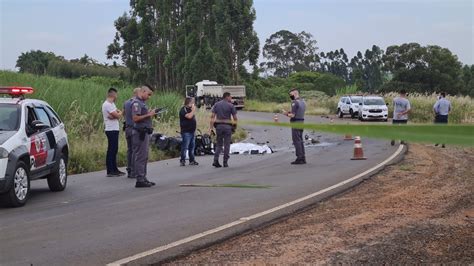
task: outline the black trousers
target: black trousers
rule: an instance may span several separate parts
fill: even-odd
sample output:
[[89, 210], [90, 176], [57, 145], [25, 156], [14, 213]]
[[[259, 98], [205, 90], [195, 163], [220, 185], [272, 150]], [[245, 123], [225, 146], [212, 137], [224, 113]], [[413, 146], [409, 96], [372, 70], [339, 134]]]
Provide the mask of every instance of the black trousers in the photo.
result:
[[119, 171], [117, 165], [117, 158], [119, 139], [119, 131], [105, 131], [108, 141], [108, 145], [106, 159], [107, 174], [111, 174], [116, 173]]
[[436, 115], [435, 119], [435, 123], [448, 123], [448, 115]]

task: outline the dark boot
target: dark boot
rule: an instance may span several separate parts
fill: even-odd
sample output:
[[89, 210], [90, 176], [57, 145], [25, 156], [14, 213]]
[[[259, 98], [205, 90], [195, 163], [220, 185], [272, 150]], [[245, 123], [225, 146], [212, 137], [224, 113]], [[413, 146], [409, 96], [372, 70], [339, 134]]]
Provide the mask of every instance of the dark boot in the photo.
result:
[[153, 186], [151, 183], [144, 181], [140, 181], [142, 182], [136, 182], [136, 186], [134, 187], [139, 188], [145, 188]]
[[218, 161], [213, 161], [215, 162], [211, 165], [217, 168], [221, 168], [223, 166], [221, 165], [220, 164]]
[[229, 161], [224, 161], [223, 163], [223, 167], [226, 168], [228, 168], [229, 167], [228, 162]]
[[299, 165], [306, 164], [306, 161], [303, 159], [298, 159], [293, 162], [290, 163], [293, 165]]

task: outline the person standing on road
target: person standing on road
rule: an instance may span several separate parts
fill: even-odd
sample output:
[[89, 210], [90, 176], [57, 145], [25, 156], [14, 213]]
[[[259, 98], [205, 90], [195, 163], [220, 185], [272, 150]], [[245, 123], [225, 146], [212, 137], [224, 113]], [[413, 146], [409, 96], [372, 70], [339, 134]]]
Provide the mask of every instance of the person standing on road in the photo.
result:
[[[433, 110], [435, 114], [435, 123], [440, 124], [447, 124], [448, 122], [448, 117], [449, 113], [451, 110], [451, 105], [450, 101], [446, 99], [446, 93], [444, 92], [443, 91], [435, 104], [434, 103]], [[445, 144], [442, 144], [442, 148], [445, 148]], [[438, 147], [438, 143], [434, 145]]]
[[185, 167], [186, 157], [186, 151], [188, 152], [189, 158], [189, 165], [199, 165], [195, 160], [195, 154], [194, 156], [195, 148], [195, 133], [197, 125], [195, 114], [196, 112], [196, 107], [194, 103], [194, 98], [188, 97], [184, 100], [184, 105], [181, 109], [179, 114], [180, 122], [180, 126], [182, 139], [181, 152], [180, 165]]
[[[283, 110], [283, 114], [290, 118], [290, 123], [304, 123], [304, 118], [306, 106], [304, 100], [300, 98], [298, 89], [293, 89], [289, 92], [290, 98], [292, 101], [291, 106], [291, 110], [290, 112]], [[292, 140], [295, 148], [296, 160], [292, 162], [290, 163], [296, 165], [302, 164], [306, 164], [305, 150], [304, 146], [303, 135], [303, 129], [292, 128]]]
[[235, 107], [232, 103], [232, 98], [230, 92], [225, 92], [223, 95], [223, 100], [219, 101], [212, 107], [211, 112], [212, 112], [210, 124], [210, 132], [215, 126], [217, 141], [217, 145], [214, 157], [214, 161], [212, 165], [217, 168], [223, 167], [219, 162], [219, 156], [223, 149], [224, 154], [223, 165], [224, 167], [228, 167], [228, 162], [230, 150], [231, 137], [233, 132], [236, 127], [237, 123], [237, 112]]
[[124, 102], [123, 109], [123, 115], [125, 118], [124, 125], [124, 129], [127, 145], [127, 169], [128, 178], [135, 178], [132, 174], [133, 162], [133, 158], [132, 153], [133, 155], [132, 144], [132, 134], [134, 122], [133, 123], [132, 112], [132, 103], [137, 96], [138, 92], [141, 88], [135, 88], [133, 92], [133, 97]]
[[105, 133], [107, 137], [108, 143], [106, 158], [107, 177], [111, 177], [116, 176], [121, 176], [126, 174], [118, 170], [117, 163], [117, 157], [119, 141], [119, 120], [122, 116], [122, 112], [116, 108], [115, 102], [117, 98], [117, 90], [114, 88], [110, 88], [107, 93], [107, 97], [102, 106], [102, 112], [104, 121], [105, 129]]
[[133, 100], [131, 109], [132, 115], [132, 119], [134, 123], [132, 133], [132, 155], [133, 161], [132, 176], [136, 178], [136, 183], [135, 187], [139, 188], [152, 186], [156, 184], [148, 180], [146, 176], [147, 174], [147, 167], [149, 148], [150, 135], [153, 133], [152, 122], [152, 117], [156, 115], [155, 110], [148, 109], [148, 108], [145, 102], [152, 96], [153, 92], [152, 88], [149, 86], [143, 86], [138, 90], [137, 97]]
[[[409, 101], [406, 97], [407, 97], [407, 93], [403, 88], [400, 92], [399, 97], [396, 97], [393, 101], [394, 110], [393, 111], [393, 117], [392, 124], [407, 124], [408, 119], [408, 115], [411, 110], [410, 102]], [[395, 140], [392, 140], [391, 143], [392, 146], [395, 145]], [[403, 144], [404, 142], [402, 139], [401, 143]]]

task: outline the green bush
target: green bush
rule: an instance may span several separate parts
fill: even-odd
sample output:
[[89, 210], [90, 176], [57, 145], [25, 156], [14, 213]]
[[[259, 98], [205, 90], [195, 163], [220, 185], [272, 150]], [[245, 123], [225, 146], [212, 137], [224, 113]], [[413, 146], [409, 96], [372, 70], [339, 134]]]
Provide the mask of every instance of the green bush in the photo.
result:
[[288, 100], [288, 95], [289, 87], [281, 86], [276, 86], [272, 84], [269, 81], [261, 79], [263, 80], [252, 80], [245, 83], [246, 89], [247, 98], [252, 99], [256, 99], [264, 101], [280, 102], [284, 102]]
[[336, 94], [336, 89], [345, 86], [345, 81], [340, 78], [328, 73], [310, 72], [298, 72], [291, 74], [288, 80], [289, 85], [294, 84], [296, 88], [298, 88], [301, 90], [315, 90], [322, 91], [331, 96]]

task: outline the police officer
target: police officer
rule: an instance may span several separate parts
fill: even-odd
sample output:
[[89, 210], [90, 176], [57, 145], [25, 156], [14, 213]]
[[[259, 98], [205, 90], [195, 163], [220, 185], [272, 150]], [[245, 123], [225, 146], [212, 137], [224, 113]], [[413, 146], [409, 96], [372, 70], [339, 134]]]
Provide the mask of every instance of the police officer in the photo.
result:
[[[305, 105], [305, 101], [302, 99], [300, 99], [299, 92], [297, 89], [293, 88], [289, 93], [290, 97], [292, 101], [291, 108], [290, 112], [283, 110], [283, 114], [290, 117], [290, 123], [304, 123], [304, 118], [306, 106]], [[296, 160], [290, 163], [295, 165], [306, 164], [305, 151], [303, 139], [303, 129], [292, 128], [292, 137], [293, 145], [295, 146]]]
[[152, 88], [149, 86], [143, 86], [138, 90], [137, 97], [133, 100], [131, 109], [132, 119], [134, 123], [132, 131], [132, 155], [133, 161], [132, 176], [136, 178], [136, 188], [150, 187], [156, 184], [148, 180], [146, 176], [147, 172], [147, 167], [149, 147], [150, 136], [152, 133], [152, 117], [156, 115], [155, 110], [149, 110], [145, 102], [152, 96], [153, 92]]
[[235, 107], [232, 103], [232, 98], [230, 92], [225, 92], [223, 95], [223, 99], [214, 105], [211, 110], [212, 114], [210, 124], [210, 132], [214, 128], [216, 129], [217, 145], [214, 157], [214, 161], [212, 165], [217, 168], [223, 167], [219, 162], [219, 156], [224, 148], [224, 155], [223, 166], [228, 168], [228, 163], [230, 148], [231, 138], [233, 130], [236, 128], [237, 122], [237, 112]]
[[126, 171], [127, 169], [128, 178], [135, 178], [132, 174], [133, 162], [133, 158], [132, 153], [133, 155], [132, 144], [132, 134], [134, 122], [133, 123], [132, 112], [132, 104], [137, 95], [140, 88], [135, 88], [133, 92], [133, 97], [124, 102], [123, 108], [124, 112], [125, 121], [124, 122], [124, 130], [126, 138], [127, 146], [127, 166]]

